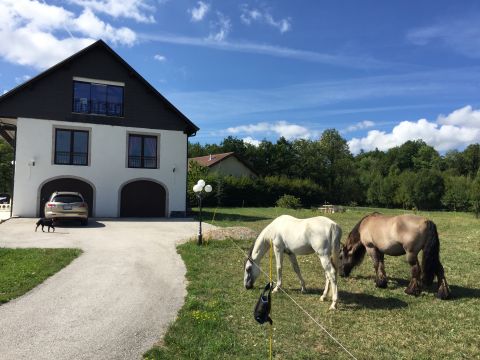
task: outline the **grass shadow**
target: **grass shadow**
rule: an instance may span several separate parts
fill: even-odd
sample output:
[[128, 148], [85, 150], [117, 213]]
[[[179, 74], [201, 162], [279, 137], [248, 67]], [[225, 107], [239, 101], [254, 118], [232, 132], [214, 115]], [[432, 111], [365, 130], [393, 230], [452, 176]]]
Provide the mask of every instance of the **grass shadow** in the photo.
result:
[[[390, 298], [377, 297], [369, 294], [361, 293], [351, 293], [344, 291], [339, 291], [339, 302], [349, 309], [355, 310], [358, 309], [395, 309], [404, 308], [408, 306], [406, 302], [399, 299], [390, 297]], [[311, 295], [316, 295], [321, 296], [323, 293], [323, 289], [317, 288], [307, 288], [306, 296]], [[292, 291], [301, 294], [300, 289], [295, 289]], [[326, 297], [328, 301], [330, 301], [330, 297]]]
[[[271, 220], [271, 218], [266, 217], [254, 216], [250, 216], [237, 214], [215, 213], [211, 211], [202, 211], [202, 215], [203, 221], [209, 222], [213, 219], [216, 221], [231, 221], [250, 222], [254, 222], [264, 220]], [[198, 213], [196, 210], [192, 215], [198, 220]]]

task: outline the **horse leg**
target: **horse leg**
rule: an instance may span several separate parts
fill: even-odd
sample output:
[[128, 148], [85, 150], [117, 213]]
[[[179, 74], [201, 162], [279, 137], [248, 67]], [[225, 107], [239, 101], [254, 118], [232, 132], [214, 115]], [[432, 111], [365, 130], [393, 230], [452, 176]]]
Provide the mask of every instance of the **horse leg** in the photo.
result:
[[325, 274], [325, 287], [322, 296], [320, 297], [320, 301], [324, 301], [328, 294], [330, 289], [329, 284], [330, 286], [329, 276], [328, 278], [326, 271]]
[[386, 288], [387, 286], [387, 281], [384, 264], [384, 254], [381, 252], [376, 248], [367, 248], [367, 251], [370, 257], [371, 257], [374, 264], [374, 268], [376, 276], [375, 283], [377, 287], [382, 288]]
[[277, 285], [275, 287], [272, 292], [275, 293], [281, 288], [282, 282], [282, 276], [283, 256], [283, 249], [282, 251], [275, 246], [274, 247], [274, 251], [276, 262], [277, 281]]
[[291, 253], [290, 252], [289, 257], [293, 268], [299, 279], [301, 283], [301, 291], [302, 293], [306, 293], [305, 281], [304, 280], [301, 274], [301, 273], [295, 254]]
[[421, 268], [418, 261], [416, 254], [411, 253], [407, 253], [407, 260], [411, 267], [411, 271], [412, 277], [410, 282], [408, 286], [405, 290], [405, 293], [412, 295], [419, 296], [422, 290], [421, 287]]
[[441, 263], [439, 261], [436, 269], [435, 273], [437, 277], [438, 283], [437, 297], [440, 299], [444, 300], [448, 298], [450, 294], [450, 290], [445, 277], [444, 273], [444, 269]]
[[[331, 286], [332, 298], [332, 303], [329, 309], [332, 310], [336, 309], [336, 304], [338, 299], [337, 276], [336, 271], [333, 265], [332, 265], [330, 257], [327, 255], [319, 255], [320, 260], [323, 268], [324, 268], [327, 280], [326, 285], [326, 289], [328, 294], [328, 282]], [[323, 295], [326, 295], [325, 290]]]

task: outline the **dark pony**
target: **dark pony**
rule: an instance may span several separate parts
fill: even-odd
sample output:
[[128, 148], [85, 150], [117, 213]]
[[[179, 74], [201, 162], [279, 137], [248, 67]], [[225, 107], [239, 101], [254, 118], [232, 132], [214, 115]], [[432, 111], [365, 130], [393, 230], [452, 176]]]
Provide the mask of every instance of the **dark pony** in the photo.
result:
[[[357, 223], [349, 234], [347, 240], [340, 253], [341, 266], [340, 271], [341, 276], [349, 276], [353, 268], [361, 264], [366, 252], [372, 258], [376, 275], [375, 282], [377, 287], [383, 288], [387, 287], [387, 279], [384, 264], [384, 254], [397, 256], [406, 254], [407, 260], [411, 266], [412, 278], [405, 292], [414, 295], [419, 295], [422, 290], [422, 285], [431, 286], [436, 275], [438, 280], [437, 295], [440, 299], [448, 298], [450, 291], [445, 278], [444, 269], [440, 261], [440, 243], [436, 225], [431, 221], [419, 216], [410, 215], [390, 216], [385, 216], [379, 213], [373, 213], [364, 217]], [[418, 263], [418, 249], [423, 249], [422, 264]]]

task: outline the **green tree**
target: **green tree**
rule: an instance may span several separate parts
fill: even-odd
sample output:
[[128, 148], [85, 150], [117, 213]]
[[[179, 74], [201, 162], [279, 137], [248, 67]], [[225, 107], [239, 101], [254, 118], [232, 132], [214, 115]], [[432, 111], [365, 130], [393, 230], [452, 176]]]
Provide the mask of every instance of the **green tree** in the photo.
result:
[[13, 159], [13, 150], [11, 146], [5, 141], [0, 137], [0, 193], [5, 193], [12, 194], [13, 172], [13, 167], [12, 163]]
[[470, 190], [470, 200], [472, 204], [472, 208], [476, 217], [479, 218], [480, 212], [480, 171], [478, 171], [476, 176], [471, 183]]
[[445, 191], [444, 195], [442, 199], [442, 203], [448, 208], [454, 211], [461, 210], [467, 210], [470, 202], [471, 180], [464, 176], [446, 176], [445, 179]]

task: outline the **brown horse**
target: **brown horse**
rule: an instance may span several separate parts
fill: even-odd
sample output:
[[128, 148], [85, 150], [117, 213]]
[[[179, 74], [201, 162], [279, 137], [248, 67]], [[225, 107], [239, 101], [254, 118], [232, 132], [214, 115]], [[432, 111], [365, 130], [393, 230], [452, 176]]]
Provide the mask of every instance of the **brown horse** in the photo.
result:
[[[360, 265], [366, 251], [373, 260], [376, 277], [375, 282], [377, 287], [384, 288], [388, 285], [384, 264], [384, 254], [395, 256], [406, 254], [407, 261], [411, 266], [412, 278], [405, 292], [412, 295], [419, 295], [422, 290], [422, 285], [432, 285], [435, 274], [438, 280], [437, 297], [441, 299], [448, 298], [450, 291], [444, 275], [444, 270], [439, 257], [440, 245], [436, 225], [431, 221], [423, 217], [412, 215], [386, 216], [378, 213], [374, 213], [364, 217], [352, 230], [348, 236], [346, 243], [342, 248], [340, 255], [340, 275], [345, 277], [349, 275], [354, 266]], [[421, 249], [423, 251], [422, 266], [420, 267], [417, 256]]]

